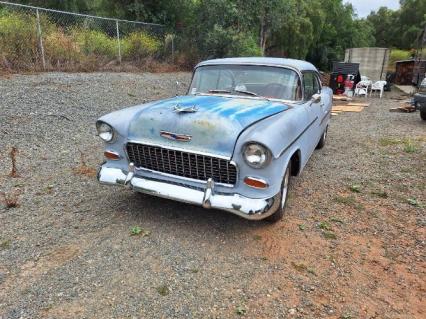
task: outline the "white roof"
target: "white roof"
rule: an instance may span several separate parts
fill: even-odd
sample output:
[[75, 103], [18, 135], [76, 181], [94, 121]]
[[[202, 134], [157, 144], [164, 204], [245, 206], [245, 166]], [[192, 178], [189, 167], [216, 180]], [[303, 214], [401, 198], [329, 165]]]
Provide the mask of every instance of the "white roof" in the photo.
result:
[[290, 67], [296, 69], [300, 71], [314, 71], [318, 72], [315, 66], [308, 62], [300, 60], [292, 59], [279, 58], [263, 57], [242, 57], [240, 58], [230, 58], [216, 59], [204, 61], [199, 63], [196, 67], [208, 65], [221, 65], [225, 64], [246, 65], [265, 65], [285, 67]]

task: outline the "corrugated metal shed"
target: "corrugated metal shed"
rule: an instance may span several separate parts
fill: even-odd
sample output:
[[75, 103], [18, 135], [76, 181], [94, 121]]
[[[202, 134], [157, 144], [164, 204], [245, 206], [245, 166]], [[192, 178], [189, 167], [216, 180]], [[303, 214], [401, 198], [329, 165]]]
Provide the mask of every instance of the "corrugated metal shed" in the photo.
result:
[[390, 53], [390, 49], [386, 48], [372, 48], [368, 47], [366, 48], [353, 48], [345, 50], [345, 62], [355, 63], [359, 63], [360, 67], [359, 68], [361, 75], [369, 77], [373, 81], [381, 80], [385, 80], [386, 76], [386, 72], [387, 66], [389, 62]]

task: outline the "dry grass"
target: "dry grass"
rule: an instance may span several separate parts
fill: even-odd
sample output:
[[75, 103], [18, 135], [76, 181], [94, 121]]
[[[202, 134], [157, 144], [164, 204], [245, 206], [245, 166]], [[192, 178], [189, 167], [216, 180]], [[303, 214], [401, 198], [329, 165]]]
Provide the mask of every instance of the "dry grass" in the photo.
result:
[[19, 191], [14, 191], [16, 192], [8, 193], [10, 194], [2, 192], [0, 194], [1, 198], [1, 202], [5, 205], [7, 209], [16, 208], [20, 206], [18, 202], [20, 193]]
[[16, 156], [18, 152], [18, 149], [16, 147], [12, 147], [12, 149], [9, 154], [10, 157], [12, 162], [12, 169], [10, 174], [9, 175], [10, 177], [15, 178], [19, 177], [19, 174], [17, 173], [16, 162]]
[[79, 175], [81, 175], [91, 177], [95, 177], [97, 172], [96, 169], [87, 165], [84, 153], [80, 150], [79, 149], [80, 155], [80, 165], [74, 168], [73, 170], [74, 174]]

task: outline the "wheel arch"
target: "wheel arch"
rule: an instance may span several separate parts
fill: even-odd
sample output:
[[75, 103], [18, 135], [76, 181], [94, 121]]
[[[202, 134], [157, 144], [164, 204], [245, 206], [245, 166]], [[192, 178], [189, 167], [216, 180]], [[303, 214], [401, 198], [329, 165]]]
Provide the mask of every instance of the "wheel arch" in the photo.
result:
[[297, 149], [291, 156], [289, 162], [290, 164], [291, 162], [291, 176], [297, 176], [300, 174], [301, 170], [301, 153], [300, 149]]

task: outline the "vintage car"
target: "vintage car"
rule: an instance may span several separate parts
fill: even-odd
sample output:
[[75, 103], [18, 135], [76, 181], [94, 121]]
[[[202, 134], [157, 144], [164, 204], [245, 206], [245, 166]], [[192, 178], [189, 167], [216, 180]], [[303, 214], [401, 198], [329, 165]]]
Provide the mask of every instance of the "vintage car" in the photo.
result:
[[275, 58], [227, 58], [202, 62], [195, 67], [191, 83], [187, 94], [124, 109], [103, 116], [96, 123], [98, 135], [105, 143], [105, 161], [99, 169], [97, 177], [100, 183], [111, 185], [125, 185], [135, 191], [230, 212], [251, 220], [269, 219], [274, 222], [282, 218], [286, 204], [290, 178], [299, 175], [315, 149], [324, 146], [331, 114], [332, 90], [321, 86], [318, 70], [310, 63], [298, 60]]
[[420, 84], [418, 92], [414, 95], [413, 99], [413, 103], [416, 109], [418, 109], [420, 112], [421, 119], [426, 120], [426, 77]]

